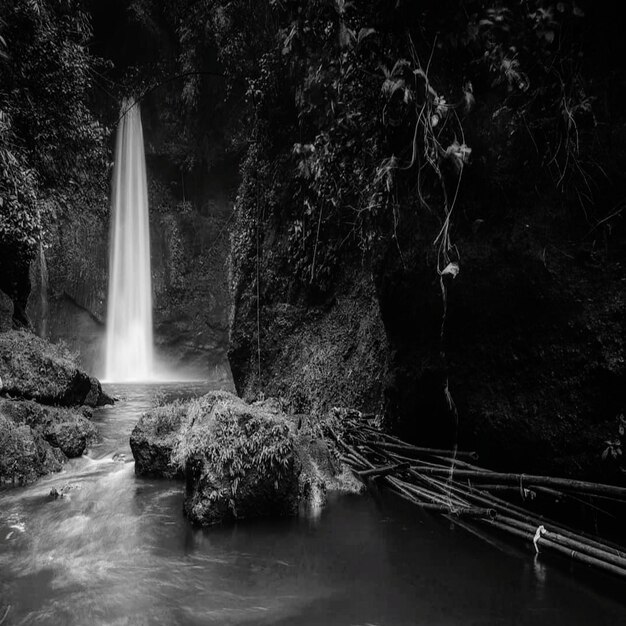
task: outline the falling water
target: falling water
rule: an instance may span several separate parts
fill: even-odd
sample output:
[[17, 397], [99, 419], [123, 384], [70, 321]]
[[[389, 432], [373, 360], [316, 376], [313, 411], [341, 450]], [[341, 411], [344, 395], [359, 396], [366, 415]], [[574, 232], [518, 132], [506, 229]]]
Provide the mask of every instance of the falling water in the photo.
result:
[[125, 101], [122, 106], [122, 116], [117, 132], [113, 182], [111, 241], [110, 253], [105, 378], [111, 381], [144, 381], [152, 379], [153, 371], [152, 291], [151, 284], [148, 203], [143, 136], [139, 105], [132, 101]]

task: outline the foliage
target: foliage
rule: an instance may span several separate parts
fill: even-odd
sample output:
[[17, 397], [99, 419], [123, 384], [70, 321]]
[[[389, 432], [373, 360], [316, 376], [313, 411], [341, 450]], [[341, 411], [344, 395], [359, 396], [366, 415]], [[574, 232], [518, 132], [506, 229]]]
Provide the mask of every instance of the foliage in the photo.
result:
[[[263, 245], [267, 224], [278, 230], [288, 249], [279, 251], [305, 290], [327, 291], [337, 278], [341, 258], [372, 252], [390, 243], [398, 246], [401, 215], [420, 206], [426, 212], [438, 257], [437, 268], [440, 274], [452, 267], [458, 273], [459, 254], [450, 237], [455, 205], [468, 201], [465, 171], [479, 157], [474, 177], [492, 186], [506, 186], [515, 179], [520, 163], [548, 194], [556, 190], [568, 201], [573, 197], [588, 209], [601, 167], [587, 147], [596, 124], [588, 81], [583, 77], [580, 33], [585, 14], [576, 1], [529, 0], [505, 7], [498, 0], [483, 0], [412, 3], [282, 0], [252, 3], [247, 0], [208, 0], [158, 4], [151, 0], [133, 0], [134, 12], [146, 27], [157, 28], [159, 15], [172, 26], [176, 41], [176, 87], [168, 96], [167, 120], [180, 131], [170, 148], [181, 153], [181, 166], [189, 169], [214, 158], [205, 147], [221, 145], [222, 150], [244, 151], [237, 215], [250, 255]], [[224, 124], [202, 125], [207, 109]], [[225, 88], [206, 76], [215, 72], [224, 74]], [[481, 164], [488, 162], [489, 181]], [[234, 265], [251, 261], [239, 257]]]
[[88, 185], [93, 172], [104, 169], [104, 129], [94, 118], [88, 107], [96, 61], [91, 56], [87, 48], [91, 33], [89, 19], [79, 0], [7, 0], [0, 5], [0, 198], [0, 235], [2, 241], [27, 257], [31, 255], [42, 234], [43, 225], [54, 216], [55, 206], [82, 186]]
[[0, 414], [0, 483], [10, 480], [14, 483], [16, 479], [21, 483], [25, 483], [35, 478], [37, 474], [36, 467], [36, 446], [29, 427], [25, 424], [17, 425], [11, 420]]
[[[451, 224], [455, 205], [464, 200], [463, 174], [479, 149], [481, 160], [491, 159], [495, 184], [502, 184], [522, 162], [549, 194], [554, 189], [578, 200], [588, 209], [598, 166], [582, 147], [595, 127], [593, 100], [581, 70], [580, 29], [584, 14], [577, 2], [532, 1], [505, 7], [497, 1], [403, 3], [283, 0], [251, 5], [243, 0], [194, 2], [191, 20], [203, 24], [212, 35], [231, 89], [245, 85], [248, 113], [239, 118], [246, 126], [247, 155], [242, 164], [242, 183], [237, 203], [239, 222], [249, 234], [250, 252], [256, 254], [258, 231], [270, 224], [288, 239], [288, 265], [304, 286], [327, 290], [336, 278], [340, 258], [373, 251], [381, 244], [397, 241], [402, 213], [420, 206], [439, 223], [430, 234], [438, 252], [437, 268], [440, 274], [452, 267], [458, 273], [458, 252], [451, 239]], [[192, 68], [200, 53], [187, 21], [181, 43], [186, 70]]]
[[[209, 396], [192, 401], [188, 404], [187, 415], [180, 432], [172, 457], [174, 464], [181, 467], [198, 455], [206, 461], [205, 467], [209, 468], [215, 485], [222, 485], [235, 497], [240, 483], [252, 474], [264, 476], [280, 476], [293, 462], [293, 439], [287, 421], [278, 417], [269, 417], [267, 413], [255, 407], [246, 405], [227, 393], [222, 397], [210, 393]], [[225, 495], [216, 490], [209, 499], [216, 499]], [[233, 406], [235, 400], [238, 404]]]
[[165, 403], [165, 397], [160, 395], [155, 398], [155, 405], [151, 410], [149, 415], [151, 419], [150, 423], [156, 437], [160, 437], [167, 436], [178, 430], [187, 413], [186, 403], [180, 401], [176, 401], [169, 403]]
[[90, 382], [87, 375], [77, 370], [75, 356], [63, 345], [51, 344], [30, 332], [22, 331], [11, 331], [0, 334], [0, 373], [6, 390], [14, 396], [39, 399], [45, 402], [52, 402], [60, 404], [80, 404], [89, 391]]
[[615, 437], [605, 441], [606, 447], [602, 454], [602, 460], [606, 461], [609, 459], [619, 464], [620, 468], [623, 464], [623, 447], [626, 430], [626, 417], [621, 413], [617, 418], [617, 434]]

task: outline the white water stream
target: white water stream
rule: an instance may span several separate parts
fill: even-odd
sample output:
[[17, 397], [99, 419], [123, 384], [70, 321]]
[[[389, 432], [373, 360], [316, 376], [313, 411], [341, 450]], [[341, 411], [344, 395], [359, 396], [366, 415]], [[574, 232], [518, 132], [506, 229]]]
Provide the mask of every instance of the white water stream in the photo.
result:
[[122, 116], [117, 132], [113, 182], [111, 238], [109, 269], [109, 291], [108, 298], [105, 379], [109, 381], [126, 382], [151, 380], [154, 373], [153, 354], [152, 298], [147, 184], [142, 126], [139, 105], [129, 100], [122, 104]]

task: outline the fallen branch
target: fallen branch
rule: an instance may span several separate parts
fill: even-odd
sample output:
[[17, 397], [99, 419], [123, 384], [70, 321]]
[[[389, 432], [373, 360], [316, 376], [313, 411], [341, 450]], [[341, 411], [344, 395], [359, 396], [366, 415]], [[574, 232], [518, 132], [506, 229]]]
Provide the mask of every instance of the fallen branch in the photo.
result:
[[[554, 486], [569, 490], [587, 493], [597, 493], [617, 496], [626, 502], [626, 488], [602, 483], [594, 483], [570, 479], [543, 476], [520, 474], [491, 472], [487, 470], [454, 469], [454, 475], [458, 478], [483, 478], [495, 483], [517, 484], [527, 486]], [[420, 472], [440, 476], [449, 474], [450, 470], [445, 468], [425, 467], [416, 466]]]
[[[620, 567], [601, 559], [578, 552], [548, 539], [541, 538], [542, 544], [552, 550], [570, 557], [574, 560], [593, 566], [621, 577], [626, 577], [626, 569]], [[533, 534], [527, 531], [512, 527], [498, 520], [489, 520], [485, 522], [494, 527], [532, 542], [533, 538]]]
[[364, 480], [383, 477], [397, 472], [401, 470], [405, 470], [409, 468], [409, 463], [398, 463], [381, 467], [356, 472], [360, 479]]
[[420, 455], [437, 456], [442, 455], [446, 456], [451, 455], [461, 458], [468, 458], [472, 460], [477, 460], [478, 456], [476, 452], [470, 451], [460, 451], [436, 449], [419, 447], [408, 444], [403, 444], [383, 442], [375, 442], [375, 445], [383, 449], [407, 453], [410, 452]]

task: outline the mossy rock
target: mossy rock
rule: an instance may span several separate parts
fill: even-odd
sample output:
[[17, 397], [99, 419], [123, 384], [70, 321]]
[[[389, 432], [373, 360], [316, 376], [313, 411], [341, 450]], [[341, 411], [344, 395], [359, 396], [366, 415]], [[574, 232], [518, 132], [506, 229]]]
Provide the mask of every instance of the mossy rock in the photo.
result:
[[103, 393], [99, 381], [79, 369], [71, 356], [67, 354], [60, 348], [26, 331], [10, 331], [0, 334], [0, 378], [2, 382], [1, 393], [16, 397], [35, 400], [40, 403], [72, 406], [86, 404], [93, 407], [111, 403], [111, 399]]
[[297, 514], [299, 502], [299, 478], [302, 468], [297, 451], [291, 423], [286, 415], [262, 406], [249, 405], [235, 395], [225, 392], [215, 392], [191, 402], [174, 451], [174, 460], [185, 467], [186, 482], [185, 513], [192, 522], [203, 525], [211, 525], [231, 520], [292, 515]]
[[194, 524], [207, 526], [243, 519], [288, 516], [325, 505], [327, 491], [360, 492], [361, 486], [334, 454], [327, 441], [307, 428], [299, 428], [302, 420], [284, 413], [279, 402], [272, 399], [251, 404], [228, 392], [216, 391], [194, 400], [157, 407], [143, 415], [131, 434], [131, 446], [136, 463], [135, 470], [138, 475], [171, 478], [184, 477], [186, 481], [184, 512]]
[[68, 458], [80, 456], [97, 437], [97, 432], [93, 424], [75, 409], [45, 406], [32, 401], [14, 401], [0, 398], [0, 482], [11, 482], [28, 483], [43, 475], [60, 470]]
[[156, 407], [143, 414], [131, 433], [130, 445], [135, 461], [135, 473], [139, 476], [173, 478], [183, 478], [183, 472], [181, 468], [175, 466], [171, 460], [173, 450], [183, 419], [187, 412], [186, 403], [176, 402], [168, 405]]

